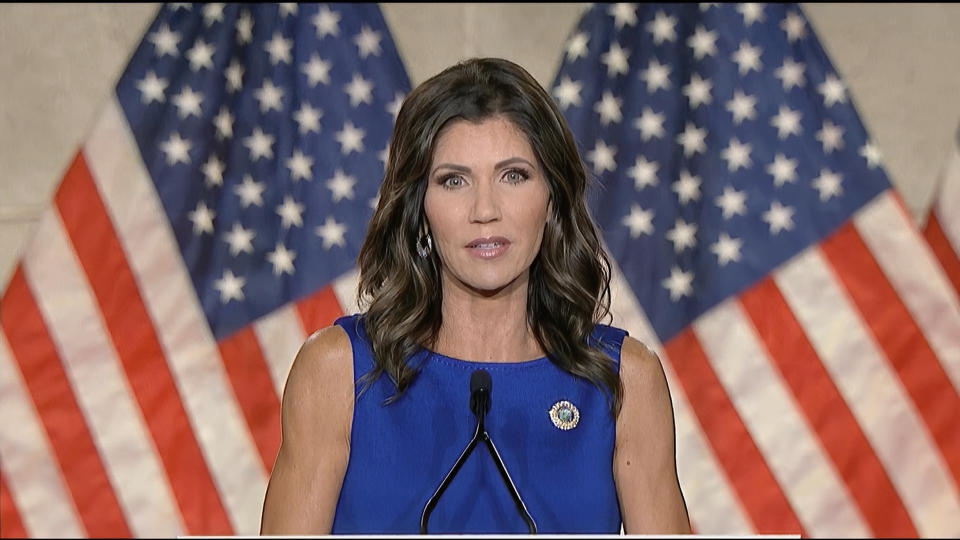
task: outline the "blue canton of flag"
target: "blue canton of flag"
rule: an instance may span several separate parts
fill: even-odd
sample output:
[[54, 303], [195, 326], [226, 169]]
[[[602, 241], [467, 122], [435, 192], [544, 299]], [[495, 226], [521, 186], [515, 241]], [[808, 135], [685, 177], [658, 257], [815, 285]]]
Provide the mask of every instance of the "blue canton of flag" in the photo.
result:
[[201, 7], [204, 17], [193, 17], [188, 9], [169, 4], [153, 23], [117, 85], [119, 99], [165, 209], [214, 335], [219, 339], [294, 299], [302, 298], [353, 268], [375, 204], [393, 121], [410, 83], [376, 5], [359, 5], [347, 10], [308, 4], [208, 4]]
[[825, 236], [889, 184], [841, 81], [798, 10], [788, 5], [646, 5], [640, 8], [621, 4], [591, 8], [566, 46], [564, 62], [554, 82], [554, 94], [603, 189], [593, 194], [592, 207], [609, 248], [636, 294], [659, 338], [664, 342], [711, 307], [750, 285], [792, 256]]

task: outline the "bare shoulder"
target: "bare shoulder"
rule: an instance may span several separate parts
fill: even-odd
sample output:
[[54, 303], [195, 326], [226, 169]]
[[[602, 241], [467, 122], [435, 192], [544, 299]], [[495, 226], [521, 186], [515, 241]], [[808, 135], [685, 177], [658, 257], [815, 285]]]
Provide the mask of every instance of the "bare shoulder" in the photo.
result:
[[295, 360], [293, 369], [298, 369], [312, 373], [327, 374], [340, 370], [345, 366], [352, 369], [352, 349], [349, 338], [346, 333], [340, 326], [332, 325], [316, 331], [308, 337], [302, 345]]
[[666, 380], [661, 362], [657, 354], [643, 343], [633, 337], [625, 336], [622, 344], [620, 362], [620, 374], [625, 394], [625, 403], [628, 398], [631, 402], [639, 399], [660, 399], [669, 395]]
[[265, 496], [261, 524], [261, 535], [294, 534], [330, 534], [338, 495], [348, 462], [353, 408], [353, 371], [352, 350], [349, 338], [341, 327], [331, 326], [315, 332], [302, 345], [290, 369], [284, 390], [281, 411], [281, 443]]
[[287, 378], [283, 398], [283, 411], [285, 423], [316, 410], [320, 407], [328, 412], [337, 413], [336, 417], [344, 418], [344, 413], [352, 412], [353, 388], [353, 372], [352, 349], [349, 338], [344, 330], [338, 326], [333, 325], [316, 331], [304, 341], [294, 361]]

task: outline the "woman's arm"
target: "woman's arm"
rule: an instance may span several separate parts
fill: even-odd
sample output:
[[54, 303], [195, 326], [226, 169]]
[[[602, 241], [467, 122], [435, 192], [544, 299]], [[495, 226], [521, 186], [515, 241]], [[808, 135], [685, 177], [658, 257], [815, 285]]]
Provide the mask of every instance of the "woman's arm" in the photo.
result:
[[315, 333], [302, 346], [292, 366], [286, 382], [282, 403], [282, 440], [265, 495], [260, 531], [261, 535], [309, 535], [330, 533], [340, 490], [348, 461], [354, 394], [352, 352], [348, 337], [340, 327], [332, 326]]
[[677, 476], [675, 453], [675, 430], [672, 404], [665, 376], [658, 357], [640, 342], [628, 336], [624, 340], [621, 352], [620, 372], [624, 390], [623, 405], [616, 422], [616, 440], [613, 468], [625, 531], [629, 534], [667, 534], [690, 533], [690, 527], [686, 507]]

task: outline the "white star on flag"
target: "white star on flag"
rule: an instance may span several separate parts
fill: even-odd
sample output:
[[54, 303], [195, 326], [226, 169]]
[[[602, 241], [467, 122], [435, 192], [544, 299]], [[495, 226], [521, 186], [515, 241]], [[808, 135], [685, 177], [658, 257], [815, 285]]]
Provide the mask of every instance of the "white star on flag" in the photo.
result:
[[177, 57], [179, 54], [178, 43], [180, 38], [179, 33], [171, 31], [167, 24], [163, 24], [157, 31], [149, 35], [148, 39], [154, 44], [156, 55], [161, 58], [166, 55]]
[[332, 201], [336, 203], [343, 199], [353, 199], [354, 195], [353, 188], [356, 183], [354, 178], [344, 173], [343, 170], [338, 168], [332, 178], [327, 181], [326, 186], [332, 191]]
[[687, 44], [693, 51], [694, 58], [699, 61], [705, 57], [715, 55], [717, 51], [716, 43], [718, 36], [715, 31], [707, 31], [703, 25], [698, 25], [694, 34], [687, 40]]
[[842, 149], [844, 145], [843, 140], [843, 129], [841, 126], [834, 124], [829, 120], [824, 120], [821, 130], [816, 133], [815, 138], [822, 143], [823, 147], [824, 153], [829, 153], [839, 149]]
[[712, 100], [711, 92], [712, 84], [709, 79], [702, 79], [699, 74], [694, 72], [688, 85], [684, 86], [682, 90], [689, 100], [691, 109], [695, 109], [703, 104], [710, 104]]
[[202, 69], [213, 69], [213, 55], [216, 49], [202, 39], [198, 39], [192, 48], [187, 51], [186, 55], [190, 63], [191, 70], [196, 72]]
[[735, 238], [731, 238], [726, 232], [721, 232], [717, 242], [711, 245], [711, 252], [717, 255], [719, 266], [725, 266], [731, 262], [739, 262], [741, 257], [742, 240]]
[[245, 229], [240, 222], [234, 222], [232, 229], [224, 234], [224, 240], [230, 245], [230, 252], [232, 256], [236, 257], [241, 253], [253, 253], [253, 248], [252, 241], [255, 236], [254, 230]]
[[237, 39], [238, 44], [244, 45], [252, 42], [252, 38], [254, 21], [249, 12], [243, 11], [237, 19], [236, 27]]
[[754, 119], [756, 116], [756, 97], [750, 95], [746, 95], [739, 89], [734, 92], [734, 96], [726, 104], [726, 109], [732, 113], [734, 124], [739, 125], [746, 119]]
[[635, 26], [637, 22], [636, 11], [636, 7], [628, 3], [617, 3], [609, 7], [608, 12], [614, 19], [615, 25], [618, 30], [626, 26]]
[[256, 127], [251, 135], [243, 140], [243, 144], [250, 150], [250, 160], [254, 162], [262, 158], [269, 159], [273, 157], [273, 152], [272, 147], [274, 140], [274, 136], [263, 132], [260, 127]]
[[142, 103], [148, 105], [154, 101], [161, 102], [165, 101], [165, 96], [164, 91], [168, 85], [168, 81], [157, 77], [153, 71], [149, 71], [145, 78], [137, 82], [137, 88], [142, 92]]
[[735, 137], [730, 140], [728, 147], [721, 152], [722, 158], [728, 162], [728, 171], [733, 172], [740, 168], [748, 168], [752, 163], [750, 155], [752, 145], [749, 143], [742, 143]]
[[683, 297], [692, 295], [693, 290], [692, 285], [693, 277], [693, 273], [688, 271], [683, 271], [675, 265], [671, 270], [670, 276], [662, 282], [663, 286], [669, 290], [671, 300], [676, 301]]
[[580, 98], [581, 83], [573, 81], [569, 77], [565, 77], [555, 89], [554, 93], [560, 105], [561, 109], [565, 109], [572, 105], [577, 106], [581, 106], [581, 96]]
[[622, 223], [630, 229], [630, 236], [637, 239], [641, 234], [652, 235], [654, 230], [652, 222], [654, 214], [653, 210], [646, 210], [636, 204], [632, 204], [630, 214], [623, 218]]
[[806, 25], [802, 17], [795, 13], [792, 12], [787, 14], [781, 23], [781, 27], [786, 33], [788, 39], [791, 43], [805, 37], [806, 33]]
[[371, 55], [375, 56], [380, 54], [380, 36], [379, 32], [372, 31], [368, 26], [364, 25], [359, 34], [355, 36], [354, 41], [359, 50], [360, 58], [366, 58]]
[[199, 92], [194, 92], [189, 86], [185, 86], [180, 93], [174, 96], [172, 101], [177, 108], [180, 118], [184, 119], [190, 116], [200, 117], [202, 113], [201, 107], [201, 103], [203, 99], [203, 94]]
[[594, 111], [598, 113], [602, 124], [607, 126], [610, 122], [619, 123], [622, 118], [620, 107], [621, 105], [621, 100], [613, 96], [612, 92], [605, 91], [601, 100], [594, 105]]
[[566, 49], [567, 61], [573, 61], [581, 57], [585, 57], [587, 53], [587, 47], [589, 40], [587, 33], [580, 32], [571, 37], [567, 44]]
[[878, 148], [870, 142], [869, 142], [861, 147], [859, 154], [867, 160], [868, 167], [874, 168], [880, 165], [882, 158], [882, 156]]
[[167, 141], [161, 143], [161, 149], [167, 156], [167, 164], [172, 166], [179, 162], [186, 163], [190, 163], [189, 151], [193, 145], [187, 140], [182, 139], [178, 132], [174, 132]]
[[315, 231], [317, 235], [321, 237], [323, 242], [323, 249], [328, 250], [334, 246], [345, 246], [345, 239], [346, 227], [342, 224], [337, 222], [334, 218], [328, 216], [323, 225], [316, 227]]
[[741, 42], [738, 50], [733, 54], [732, 58], [738, 65], [739, 72], [741, 76], [745, 75], [751, 70], [760, 71], [762, 67], [760, 59], [762, 52], [760, 46], [753, 46], [746, 41]]
[[235, 276], [231, 270], [225, 270], [222, 278], [215, 281], [213, 287], [216, 290], [220, 292], [220, 301], [225, 304], [232, 300], [242, 301], [244, 298], [243, 289], [245, 282], [244, 278]]
[[774, 73], [777, 78], [781, 79], [784, 91], [789, 91], [793, 86], [802, 87], [805, 85], [804, 73], [805, 67], [803, 63], [799, 63], [788, 57], [785, 58], [781, 67], [776, 69]]
[[344, 125], [342, 130], [336, 133], [336, 140], [340, 143], [342, 154], [346, 155], [353, 151], [362, 152], [364, 148], [363, 142], [364, 132], [362, 129], [355, 127], [351, 121], [347, 121]]
[[312, 180], [312, 174], [311, 168], [313, 164], [313, 158], [306, 155], [299, 149], [296, 149], [291, 157], [286, 161], [286, 165], [290, 171], [291, 177], [294, 181], [305, 180]]
[[626, 73], [628, 69], [628, 61], [629, 51], [622, 48], [616, 43], [612, 43], [609, 50], [602, 56], [601, 61], [607, 65], [607, 73], [609, 77]]
[[700, 189], [701, 181], [698, 176], [693, 175], [686, 170], [682, 170], [678, 179], [670, 188], [677, 194], [680, 204], [686, 204], [700, 199]]
[[270, 61], [272, 65], [276, 65], [280, 63], [290, 64], [292, 62], [291, 51], [293, 44], [292, 40], [285, 39], [280, 32], [275, 32], [271, 40], [266, 44], [265, 49], [270, 57]]
[[673, 243], [675, 252], [680, 253], [685, 249], [692, 248], [696, 245], [695, 235], [697, 230], [696, 223], [688, 223], [678, 217], [673, 228], [669, 230], [666, 234], [667, 239]]
[[647, 68], [641, 72], [640, 79], [646, 82], [648, 91], [651, 95], [659, 89], [669, 89], [671, 85], [669, 78], [670, 69], [669, 65], [661, 64], [655, 59], [651, 59]]
[[813, 181], [812, 185], [819, 193], [820, 200], [825, 202], [834, 197], [842, 195], [842, 186], [841, 188], [842, 176], [838, 173], [836, 173], [827, 168], [823, 168], [817, 178]]
[[227, 90], [232, 93], [238, 91], [242, 88], [242, 80], [244, 69], [237, 59], [233, 59], [224, 72], [227, 82]]
[[250, 174], [245, 175], [241, 184], [234, 187], [234, 191], [240, 198], [242, 207], [247, 208], [253, 205], [259, 207], [264, 205], [262, 194], [266, 188], [265, 183], [255, 181]]
[[260, 89], [254, 90], [254, 95], [259, 103], [261, 113], [266, 113], [272, 110], [281, 111], [281, 101], [283, 94], [283, 90], [275, 86], [270, 79], [266, 79]]
[[201, 235], [204, 233], [214, 233], [214, 227], [213, 221], [215, 217], [215, 212], [208, 208], [203, 201], [199, 201], [196, 209], [189, 213], [189, 218], [194, 225], [193, 230], [194, 234]]
[[288, 229], [294, 226], [298, 227], [302, 227], [303, 223], [302, 215], [305, 209], [305, 205], [296, 202], [290, 194], [285, 195], [283, 203], [276, 208], [276, 212], [281, 218], [281, 225], [284, 230]]
[[735, 215], [746, 215], [746, 191], [738, 191], [731, 186], [725, 186], [722, 194], [715, 199], [717, 206], [721, 208], [724, 219], [729, 219]]
[[791, 230], [795, 227], [792, 218], [795, 211], [792, 207], [783, 205], [778, 201], [773, 201], [769, 209], [762, 214], [762, 219], [769, 224], [770, 230], [770, 234], [776, 235], [785, 230]]
[[274, 251], [268, 252], [266, 258], [273, 266], [273, 273], [278, 276], [285, 273], [293, 276], [295, 269], [292, 261], [296, 258], [296, 252], [288, 250], [282, 243], [277, 243]]
[[356, 107], [363, 103], [368, 104], [372, 103], [372, 84], [366, 80], [358, 73], [354, 73], [353, 78], [344, 88], [345, 92], [349, 95], [351, 106]]
[[778, 114], [772, 117], [771, 121], [771, 125], [777, 128], [778, 132], [778, 138], [783, 139], [787, 138], [790, 134], [797, 135], [801, 135], [801, 129], [800, 121], [801, 115], [799, 111], [791, 110], [787, 105], [781, 105]]
[[638, 156], [633, 166], [628, 171], [627, 175], [635, 180], [635, 187], [638, 191], [648, 186], [654, 186], [658, 184], [656, 172], [660, 166], [655, 162], [649, 161], [643, 156]]
[[212, 26], [214, 23], [223, 21], [224, 7], [224, 3], [208, 3], [203, 6], [202, 14], [205, 26]]
[[595, 148], [587, 153], [587, 160], [593, 163], [594, 170], [597, 174], [601, 174], [605, 171], [613, 171], [616, 167], [616, 163], [614, 157], [617, 151], [616, 147], [606, 145], [605, 141], [597, 140]]
[[314, 16], [312, 21], [316, 28], [317, 38], [321, 39], [328, 35], [335, 36], [339, 35], [339, 28], [340, 14], [332, 11], [326, 6], [322, 6], [318, 14]]
[[647, 24], [645, 28], [652, 34], [653, 38], [654, 44], [659, 45], [666, 41], [676, 41], [676, 34], [674, 28], [677, 21], [675, 17], [666, 15], [663, 11], [658, 11], [655, 16], [654, 20]]
[[322, 83], [327, 86], [330, 82], [330, 77], [331, 63], [321, 58], [317, 53], [313, 53], [309, 61], [301, 67], [301, 71], [307, 75], [308, 79], [308, 84], [312, 87], [316, 87], [318, 83]]
[[706, 128], [698, 128], [691, 122], [687, 122], [685, 129], [677, 138], [677, 142], [684, 148], [684, 156], [689, 157], [694, 155], [699, 152], [703, 153], [706, 149], [705, 139], [707, 135]]
[[661, 138], [664, 134], [664, 122], [665, 118], [664, 114], [655, 113], [648, 105], [643, 110], [641, 116], [634, 121], [634, 126], [641, 131], [641, 138], [645, 141], [655, 138]]
[[294, 114], [294, 119], [298, 125], [298, 132], [302, 135], [312, 132], [320, 134], [320, 123], [319, 121], [323, 114], [322, 110], [313, 108], [309, 103], [303, 103], [299, 109]]
[[229, 110], [226, 106], [223, 106], [213, 120], [213, 123], [216, 129], [216, 135], [219, 140], [222, 140], [231, 138], [233, 134], [232, 125], [233, 127], [233, 117]]
[[799, 161], [793, 159], [789, 159], [782, 153], [777, 153], [772, 163], [768, 166], [766, 170], [774, 179], [774, 186], [780, 187], [789, 182], [794, 182], [796, 178], [796, 169]]
[[763, 5], [758, 3], [739, 3], [737, 9], [743, 17], [744, 21], [744, 26], [748, 27], [754, 23], [764, 21], [763, 9]]
[[216, 156], [211, 154], [208, 159], [201, 168], [203, 174], [205, 179], [205, 184], [209, 187], [219, 186], [223, 184], [223, 174], [225, 170], [225, 164]]
[[823, 95], [825, 106], [830, 107], [838, 103], [846, 103], [845, 87], [841, 81], [833, 74], [828, 74], [823, 82], [817, 87], [818, 91]]

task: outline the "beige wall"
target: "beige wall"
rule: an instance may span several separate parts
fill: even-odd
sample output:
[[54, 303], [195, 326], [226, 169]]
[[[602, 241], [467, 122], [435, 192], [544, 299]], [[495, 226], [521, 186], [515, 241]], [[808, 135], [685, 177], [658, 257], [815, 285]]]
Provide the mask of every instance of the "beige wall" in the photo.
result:
[[[121, 72], [130, 53], [154, 15], [159, 4], [1, 4], [0, 9], [0, 273], [0, 290], [7, 283], [20, 251], [61, 176]], [[938, 4], [817, 4], [802, 4], [805, 11], [850, 92], [864, 122], [884, 156], [887, 171], [914, 215], [920, 218], [928, 206], [938, 172], [945, 163], [960, 116], [960, 5]], [[413, 85], [461, 58], [478, 55], [508, 57], [527, 67], [544, 85], [549, 85], [558, 66], [562, 43], [574, 26], [584, 4], [382, 4]]]

